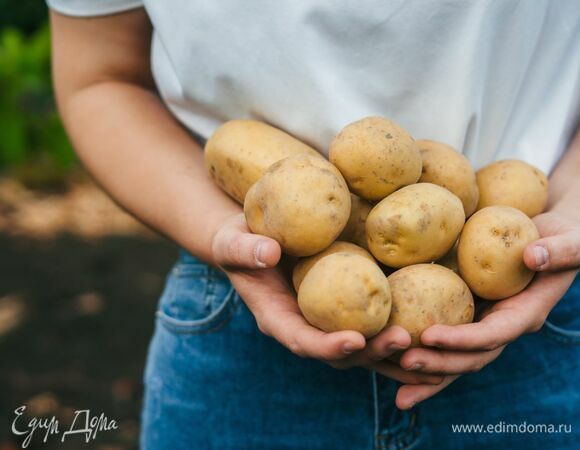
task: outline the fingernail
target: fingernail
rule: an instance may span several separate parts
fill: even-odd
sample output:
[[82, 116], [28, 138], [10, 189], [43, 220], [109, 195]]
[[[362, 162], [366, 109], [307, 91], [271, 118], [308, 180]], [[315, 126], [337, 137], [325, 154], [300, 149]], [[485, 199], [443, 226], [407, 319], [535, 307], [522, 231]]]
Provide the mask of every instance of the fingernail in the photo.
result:
[[354, 344], [350, 342], [345, 342], [347, 343], [343, 344], [343, 353], [348, 354], [352, 353], [355, 349], [355, 348]]
[[263, 260], [263, 253], [266, 245], [263, 241], [259, 241], [256, 245], [254, 249], [254, 257], [256, 265], [260, 268], [266, 268], [267, 266], [265, 262]]
[[402, 350], [406, 348], [407, 347], [397, 344], [392, 344], [389, 348], [392, 350]]
[[539, 269], [547, 263], [549, 255], [547, 250], [543, 247], [539, 246], [535, 246], [533, 250], [536, 261], [536, 267]]
[[418, 370], [422, 368], [423, 368], [423, 364], [418, 362], [414, 363], [406, 370]]

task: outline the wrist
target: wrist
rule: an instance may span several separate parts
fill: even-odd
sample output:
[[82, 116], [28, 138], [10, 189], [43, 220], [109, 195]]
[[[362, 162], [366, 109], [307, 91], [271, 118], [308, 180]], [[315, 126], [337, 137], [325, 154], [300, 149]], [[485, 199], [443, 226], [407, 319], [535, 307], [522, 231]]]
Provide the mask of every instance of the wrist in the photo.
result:
[[[182, 226], [176, 227], [180, 230], [176, 233], [176, 242], [190, 253], [201, 259], [207, 263], [217, 267], [218, 265], [215, 255], [215, 248], [214, 244], [216, 236], [222, 227], [233, 217], [240, 214], [240, 207], [227, 210], [213, 211], [204, 218], [202, 227], [195, 227], [193, 220], [199, 224], [200, 218], [191, 218], [191, 220], [184, 220]], [[196, 233], [191, 233], [195, 229], [200, 230]]]

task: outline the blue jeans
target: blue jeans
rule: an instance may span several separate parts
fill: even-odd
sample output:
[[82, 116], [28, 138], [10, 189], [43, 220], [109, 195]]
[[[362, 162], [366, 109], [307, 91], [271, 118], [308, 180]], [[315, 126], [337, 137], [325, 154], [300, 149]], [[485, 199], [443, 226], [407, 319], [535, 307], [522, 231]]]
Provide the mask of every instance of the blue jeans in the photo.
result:
[[[580, 330], [580, 308], [580, 277], [575, 283], [540, 332], [525, 336], [508, 346], [498, 359], [478, 373], [463, 376], [442, 392], [406, 413], [393, 406], [397, 383], [364, 369], [336, 370], [319, 361], [298, 358], [273, 340], [260, 333], [250, 312], [222, 273], [181, 251], [179, 260], [171, 272], [159, 306], [155, 333], [151, 344], [145, 376], [146, 390], [142, 421], [142, 449], [149, 450], [213, 449], [219, 450], [306, 449], [338, 450], [343, 449], [475, 449], [504, 448], [534, 450], [578, 448], [580, 437]], [[484, 424], [485, 432], [454, 432], [452, 425]], [[547, 433], [547, 427], [531, 434], [529, 426], [565, 425], [558, 433]]]

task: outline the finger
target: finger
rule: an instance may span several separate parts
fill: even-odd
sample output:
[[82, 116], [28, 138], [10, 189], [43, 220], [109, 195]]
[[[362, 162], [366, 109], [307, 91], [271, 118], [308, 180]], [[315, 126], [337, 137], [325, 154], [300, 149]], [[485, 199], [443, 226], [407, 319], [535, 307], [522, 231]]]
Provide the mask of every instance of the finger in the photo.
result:
[[574, 232], [570, 232], [562, 234], [556, 235], [540, 239], [527, 246], [524, 252], [524, 263], [531, 269], [537, 271], [576, 269], [580, 267], [580, 233]]
[[239, 215], [234, 217], [223, 226], [215, 235], [212, 244], [212, 249], [214, 258], [217, 264], [224, 267], [232, 267], [244, 269], [251, 269], [273, 267], [278, 263], [281, 255], [281, 250], [279, 244], [274, 240], [268, 237], [249, 233], [243, 215]]
[[440, 375], [424, 374], [406, 371], [392, 363], [387, 361], [373, 362], [365, 367], [367, 367], [388, 378], [393, 379], [402, 383], [415, 385], [422, 384], [426, 384], [435, 385], [439, 384], [444, 380], [444, 376]]
[[488, 316], [479, 322], [461, 325], [434, 325], [424, 331], [421, 337], [421, 342], [427, 346], [463, 351], [489, 351], [494, 350], [516, 339], [527, 332], [528, 325], [526, 320], [501, 310]]
[[457, 374], [453, 376], [447, 376], [439, 385], [415, 385], [405, 384], [398, 389], [395, 402], [398, 408], [404, 410], [410, 409], [418, 403], [431, 397], [444, 389], [459, 377]]
[[368, 341], [364, 356], [370, 361], [378, 361], [383, 360], [397, 351], [408, 348], [411, 343], [411, 337], [407, 330], [399, 326], [389, 326], [380, 332], [379, 334]]
[[344, 358], [365, 347], [366, 341], [361, 333], [354, 331], [343, 331], [327, 333], [313, 327], [306, 321], [299, 308], [296, 299], [290, 290], [286, 281], [278, 269], [266, 269], [257, 271], [235, 272], [229, 276], [238, 292], [254, 316], [261, 332], [274, 338], [293, 352], [300, 356], [326, 360], [334, 360]]
[[267, 310], [266, 316], [259, 320], [261, 330], [272, 336], [298, 356], [332, 361], [345, 358], [354, 352], [361, 350], [366, 346], [366, 340], [361, 333], [354, 331], [342, 331], [327, 333], [313, 327], [307, 323], [299, 311], [287, 311], [281, 312], [274, 310]]
[[411, 338], [408, 332], [403, 328], [399, 326], [390, 326], [381, 331], [378, 335], [368, 340], [364, 349], [356, 352], [333, 365], [333, 367], [343, 369], [361, 366], [366, 366], [374, 362], [383, 360], [402, 350], [407, 349], [411, 342]]
[[421, 373], [452, 374], [459, 374], [477, 372], [498, 357], [505, 347], [501, 347], [495, 350], [487, 352], [455, 352], [417, 348], [406, 351], [402, 356], [400, 362], [402, 368], [406, 370], [417, 371]]
[[424, 345], [463, 351], [488, 351], [493, 350], [513, 341], [523, 334], [538, 331], [556, 302], [563, 296], [575, 277], [575, 271], [567, 271], [555, 273], [542, 273], [537, 275], [532, 283], [525, 290], [514, 296], [496, 303], [488, 314], [479, 322], [470, 324], [450, 326], [444, 325], [433, 325], [423, 332], [421, 336], [421, 341]]

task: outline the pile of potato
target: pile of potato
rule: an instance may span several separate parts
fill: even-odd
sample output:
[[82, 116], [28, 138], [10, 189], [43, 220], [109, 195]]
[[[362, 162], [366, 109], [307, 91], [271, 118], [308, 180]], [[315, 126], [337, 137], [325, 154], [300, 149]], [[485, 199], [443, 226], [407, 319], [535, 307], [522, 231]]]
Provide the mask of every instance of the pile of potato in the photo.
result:
[[546, 175], [523, 161], [509, 160], [492, 163], [476, 173], [464, 156], [448, 145], [430, 140], [415, 141], [409, 133], [393, 122], [379, 117], [367, 117], [345, 127], [331, 142], [328, 161], [312, 148], [280, 130], [258, 121], [236, 120], [223, 124], [206, 143], [205, 156], [210, 175], [222, 189], [242, 204], [250, 231], [274, 238], [286, 254], [300, 258], [295, 266], [292, 281], [297, 292], [300, 309], [309, 323], [325, 331], [355, 330], [370, 338], [389, 325], [400, 325], [410, 332], [413, 346], [419, 345], [421, 332], [433, 324], [455, 325], [472, 322], [474, 314], [474, 295], [485, 300], [499, 300], [513, 295], [525, 288], [535, 274], [523, 264], [523, 249], [540, 236], [530, 217], [542, 212], [547, 204], [548, 184]]

